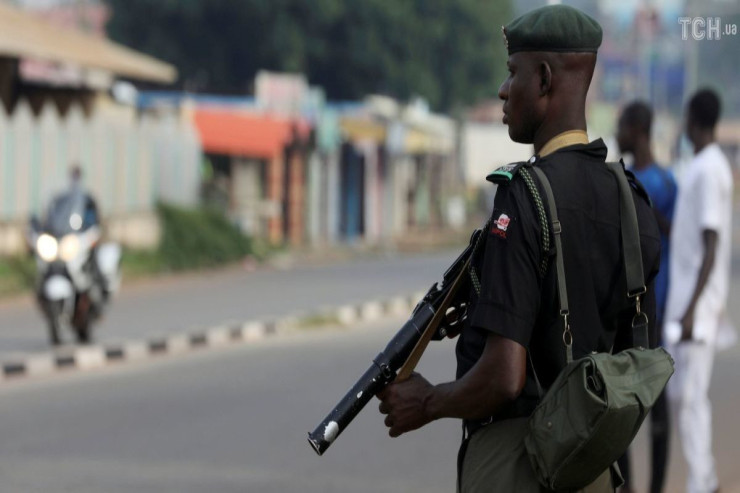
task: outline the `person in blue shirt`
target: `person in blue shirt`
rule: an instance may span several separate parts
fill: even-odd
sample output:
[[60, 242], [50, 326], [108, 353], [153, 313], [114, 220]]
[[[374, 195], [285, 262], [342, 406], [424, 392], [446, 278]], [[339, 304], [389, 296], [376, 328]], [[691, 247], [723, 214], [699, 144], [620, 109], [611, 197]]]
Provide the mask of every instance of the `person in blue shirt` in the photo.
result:
[[[655, 282], [657, 334], [659, 338], [658, 343], [662, 343], [661, 331], [666, 304], [669, 280], [669, 241], [671, 224], [677, 193], [677, 186], [673, 174], [656, 163], [651, 148], [652, 109], [645, 103], [638, 100], [627, 105], [623, 110], [618, 122], [617, 142], [622, 154], [631, 154], [633, 158], [632, 172], [643, 185], [650, 197], [661, 234], [661, 252], [660, 269]], [[663, 488], [669, 449], [669, 428], [667, 398], [664, 391], [656, 402], [651, 414], [652, 460], [652, 470], [650, 491], [654, 493], [661, 492]], [[626, 481], [622, 491], [631, 492], [630, 477], [629, 456], [627, 452], [618, 463]]]

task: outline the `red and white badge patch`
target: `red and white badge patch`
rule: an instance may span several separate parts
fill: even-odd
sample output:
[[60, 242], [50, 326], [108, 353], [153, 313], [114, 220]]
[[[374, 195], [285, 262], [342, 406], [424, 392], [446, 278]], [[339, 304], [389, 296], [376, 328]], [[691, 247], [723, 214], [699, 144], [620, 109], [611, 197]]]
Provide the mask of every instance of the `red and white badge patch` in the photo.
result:
[[490, 232], [491, 234], [499, 237], [503, 239], [507, 239], [507, 230], [509, 226], [511, 221], [510, 217], [507, 214], [503, 213], [499, 215], [499, 217], [492, 222], [492, 226]]

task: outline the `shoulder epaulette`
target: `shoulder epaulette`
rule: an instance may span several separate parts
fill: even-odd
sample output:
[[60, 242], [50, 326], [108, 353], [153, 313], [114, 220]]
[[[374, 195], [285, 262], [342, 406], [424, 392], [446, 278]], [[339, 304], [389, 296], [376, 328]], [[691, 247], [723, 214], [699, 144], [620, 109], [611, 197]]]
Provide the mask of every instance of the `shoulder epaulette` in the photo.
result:
[[526, 162], [519, 162], [515, 163], [511, 163], [498, 168], [487, 176], [486, 179], [488, 181], [496, 184], [507, 183], [511, 181], [518, 172], [520, 168], [526, 164]]

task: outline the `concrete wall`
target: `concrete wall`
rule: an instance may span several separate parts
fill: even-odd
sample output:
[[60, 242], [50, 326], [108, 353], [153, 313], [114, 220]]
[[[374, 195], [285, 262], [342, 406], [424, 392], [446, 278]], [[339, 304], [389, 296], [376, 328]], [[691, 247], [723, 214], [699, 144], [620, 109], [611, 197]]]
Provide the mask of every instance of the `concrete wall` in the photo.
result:
[[241, 229], [247, 234], [258, 237], [263, 237], [267, 235], [266, 223], [261, 212], [264, 196], [264, 169], [267, 165], [265, 161], [240, 158], [233, 158], [231, 167], [232, 181], [232, 192], [231, 215], [238, 222]]
[[156, 202], [161, 201], [187, 206], [196, 204], [199, 198], [201, 148], [192, 123], [175, 115], [138, 117], [132, 109], [113, 105], [98, 104], [93, 115], [87, 119], [79, 106], [74, 106], [62, 117], [54, 104], [46, 103], [37, 118], [26, 100], [21, 100], [9, 116], [0, 108], [0, 255], [18, 253], [24, 248], [17, 240], [31, 214], [42, 215], [53, 195], [68, 187], [68, 171], [73, 164], [83, 168], [85, 186], [95, 197], [102, 215], [112, 235], [127, 246], [138, 247], [155, 246], [158, 240], [157, 228], [152, 226]]
[[524, 145], [513, 142], [508, 135], [508, 127], [499, 123], [482, 123], [466, 122], [462, 127], [461, 150], [465, 185], [470, 189], [478, 188], [486, 184], [485, 178], [490, 172], [503, 165], [513, 162], [529, 159], [533, 153], [532, 145]]

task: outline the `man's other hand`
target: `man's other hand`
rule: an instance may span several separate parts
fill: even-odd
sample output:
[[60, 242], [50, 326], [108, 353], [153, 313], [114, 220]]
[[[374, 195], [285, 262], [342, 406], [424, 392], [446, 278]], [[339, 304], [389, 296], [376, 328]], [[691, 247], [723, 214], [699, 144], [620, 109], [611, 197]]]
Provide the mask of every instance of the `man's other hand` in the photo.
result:
[[694, 313], [693, 308], [690, 308], [684, 315], [681, 319], [680, 322], [682, 330], [680, 342], [689, 342], [693, 340]]

